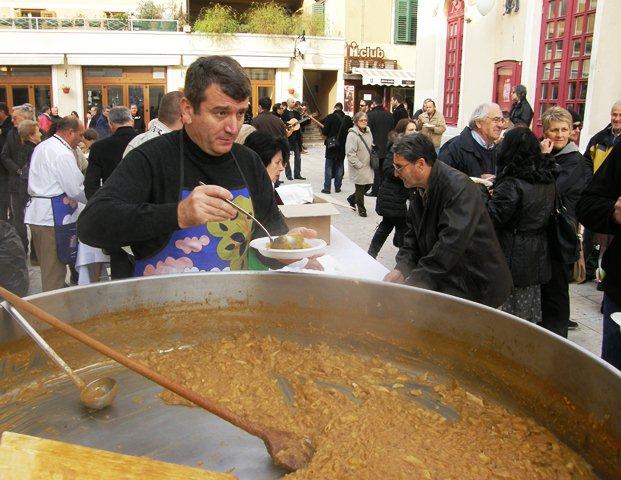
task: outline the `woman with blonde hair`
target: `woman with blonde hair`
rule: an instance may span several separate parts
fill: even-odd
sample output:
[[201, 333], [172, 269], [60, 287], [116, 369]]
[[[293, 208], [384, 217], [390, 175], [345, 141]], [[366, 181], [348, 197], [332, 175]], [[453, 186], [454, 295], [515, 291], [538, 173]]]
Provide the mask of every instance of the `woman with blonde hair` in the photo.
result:
[[[553, 156], [556, 166], [556, 192], [567, 211], [567, 215], [574, 223], [577, 231], [576, 205], [583, 190], [589, 182], [592, 175], [585, 159], [580, 153], [578, 147], [571, 139], [573, 123], [573, 118], [567, 110], [555, 106], [544, 112], [541, 118], [545, 138], [541, 143], [542, 152]], [[542, 317], [541, 326], [567, 339], [570, 319], [569, 280], [569, 274], [571, 265], [564, 262], [559, 253], [559, 250], [553, 242], [550, 246], [552, 269], [552, 275], [550, 281], [541, 285], [541, 297]]]
[[346, 199], [352, 207], [357, 207], [360, 217], [367, 217], [366, 209], [364, 203], [364, 193], [372, 186], [374, 178], [374, 174], [371, 164], [371, 153], [373, 146], [373, 139], [368, 123], [368, 118], [366, 113], [360, 111], [354, 115], [353, 120], [354, 126], [350, 128], [346, 139], [345, 152], [349, 167], [349, 175], [355, 186], [355, 192]]

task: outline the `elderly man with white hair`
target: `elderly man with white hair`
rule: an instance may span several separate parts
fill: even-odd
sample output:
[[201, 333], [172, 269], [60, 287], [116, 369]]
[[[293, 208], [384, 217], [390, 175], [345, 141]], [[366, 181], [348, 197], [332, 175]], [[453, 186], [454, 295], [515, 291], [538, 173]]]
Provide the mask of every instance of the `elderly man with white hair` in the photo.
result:
[[496, 162], [497, 152], [496, 146], [502, 132], [503, 115], [499, 106], [494, 103], [486, 103], [478, 106], [474, 111], [467, 126], [458, 137], [453, 138], [440, 149], [438, 159], [471, 177], [477, 177], [488, 179], [495, 177], [497, 166]]

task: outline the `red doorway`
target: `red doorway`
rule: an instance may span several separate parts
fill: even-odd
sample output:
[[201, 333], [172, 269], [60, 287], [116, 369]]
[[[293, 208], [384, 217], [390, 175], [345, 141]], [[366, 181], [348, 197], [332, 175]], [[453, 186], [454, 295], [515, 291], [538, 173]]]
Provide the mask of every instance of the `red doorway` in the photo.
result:
[[498, 104], [502, 111], [510, 111], [512, 105], [511, 92], [512, 88], [521, 83], [521, 62], [513, 60], [508, 60], [497, 62], [494, 67], [494, 77], [492, 101]]

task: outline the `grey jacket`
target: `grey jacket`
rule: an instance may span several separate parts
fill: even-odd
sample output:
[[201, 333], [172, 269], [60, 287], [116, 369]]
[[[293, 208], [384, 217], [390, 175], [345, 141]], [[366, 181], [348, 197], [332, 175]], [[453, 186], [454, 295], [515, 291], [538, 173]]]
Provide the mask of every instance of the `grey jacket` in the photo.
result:
[[[347, 138], [345, 150], [349, 168], [349, 176], [353, 183], [357, 185], [364, 185], [373, 184], [374, 177], [374, 173], [370, 165], [370, 154], [368, 150], [373, 148], [373, 138], [370, 129], [367, 127], [364, 133], [356, 126], [350, 128]], [[361, 135], [364, 141], [361, 139]]]

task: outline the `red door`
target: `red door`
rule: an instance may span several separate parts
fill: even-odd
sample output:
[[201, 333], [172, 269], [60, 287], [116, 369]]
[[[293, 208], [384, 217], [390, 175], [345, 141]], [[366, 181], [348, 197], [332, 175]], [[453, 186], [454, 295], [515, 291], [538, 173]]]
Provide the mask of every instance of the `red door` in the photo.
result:
[[521, 83], [521, 62], [511, 60], [509, 61], [496, 62], [494, 69], [494, 83], [492, 101], [498, 104], [502, 111], [510, 111], [512, 105], [511, 92], [512, 88]]

